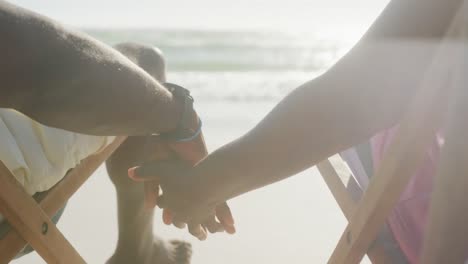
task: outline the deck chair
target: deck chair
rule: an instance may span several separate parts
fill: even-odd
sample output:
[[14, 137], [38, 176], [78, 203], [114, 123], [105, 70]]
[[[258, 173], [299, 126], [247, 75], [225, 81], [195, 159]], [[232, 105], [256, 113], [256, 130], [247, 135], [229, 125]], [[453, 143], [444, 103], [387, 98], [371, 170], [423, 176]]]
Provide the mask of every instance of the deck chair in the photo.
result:
[[0, 263], [8, 263], [28, 244], [32, 246], [41, 257], [48, 263], [67, 263], [71, 264], [86, 263], [83, 259], [57, 228], [51, 221], [50, 217], [54, 215], [58, 210], [64, 206], [66, 202], [96, 170], [117, 148], [125, 139], [125, 137], [117, 137], [113, 142], [102, 150], [82, 160], [80, 164], [68, 172], [65, 177], [37, 201], [27, 194], [23, 188], [4, 164], [0, 160], [0, 213], [5, 217], [7, 224], [11, 226], [0, 240]]
[[[464, 100], [468, 97], [466, 85], [452, 86], [433, 73], [439, 72], [446, 76], [450, 76], [449, 67], [443, 63], [452, 56], [459, 58], [466, 58], [464, 53], [459, 54], [460, 50], [452, 49], [450, 45], [446, 50], [437, 54], [422, 81], [417, 95], [399, 124], [399, 130], [376, 171], [375, 175], [370, 180], [369, 185], [362, 198], [357, 204], [350, 200], [339, 178], [350, 177], [333, 169], [333, 158], [320, 163], [319, 168], [338, 202], [348, 218], [349, 222], [329, 260], [329, 264], [358, 264], [367, 252], [372, 261], [379, 260], [380, 249], [371, 246], [377, 235], [400, 197], [411, 177], [417, 170], [424, 158], [426, 148], [434, 138], [438, 129], [442, 127], [444, 118], [466, 118], [466, 113], [448, 112], [448, 106], [459, 100]], [[444, 245], [442, 252], [453, 252], [453, 248], [466, 248], [466, 245]], [[425, 239], [425, 244], [432, 248], [438, 242]], [[453, 23], [449, 31], [454, 33], [457, 27]], [[466, 73], [461, 77], [466, 79]], [[468, 156], [468, 149], [464, 152]], [[448, 130], [445, 135], [449, 135]]]
[[386, 219], [397, 202], [410, 178], [414, 174], [425, 155], [425, 148], [434, 136], [441, 123], [444, 104], [440, 104], [440, 99], [447, 97], [439, 91], [426, 91], [427, 95], [425, 99], [417, 100], [413, 106], [413, 108], [401, 123], [398, 133], [375, 174], [370, 180], [369, 186], [359, 201], [350, 195], [349, 188], [357, 185], [351, 173], [339, 156], [335, 155], [319, 163], [317, 167], [338, 204], [349, 222], [328, 262], [332, 264], [359, 264], [366, 252], [372, 263], [391, 263], [382, 245], [373, 242], [384, 225]]
[[371, 177], [369, 185], [361, 200], [357, 202], [350, 196], [347, 187], [354, 184], [351, 172], [346, 167], [338, 154], [316, 165], [336, 200], [349, 222], [328, 262], [332, 264], [359, 264], [366, 252], [372, 263], [391, 263], [382, 245], [373, 243], [379, 231], [384, 225], [386, 219], [397, 202], [411, 176], [415, 173], [425, 154], [425, 148], [435, 136], [437, 128], [441, 126], [442, 114], [447, 105], [439, 102], [447, 100], [447, 91], [439, 90], [425, 90], [426, 95], [415, 102], [408, 114], [400, 124], [400, 129], [392, 144], [387, 151], [375, 175]]

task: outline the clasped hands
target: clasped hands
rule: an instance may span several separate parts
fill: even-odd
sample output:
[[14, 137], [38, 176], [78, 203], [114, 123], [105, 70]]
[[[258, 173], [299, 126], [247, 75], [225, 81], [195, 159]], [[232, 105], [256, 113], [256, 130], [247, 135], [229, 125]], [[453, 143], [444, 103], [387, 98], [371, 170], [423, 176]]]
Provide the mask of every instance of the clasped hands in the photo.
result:
[[146, 206], [150, 208], [157, 206], [163, 209], [163, 222], [168, 225], [172, 224], [180, 229], [188, 226], [189, 232], [200, 240], [205, 240], [208, 233], [225, 232], [231, 234], [235, 233], [234, 221], [229, 207], [225, 201], [210, 200], [208, 193], [211, 187], [201, 184], [199, 176], [195, 172], [194, 165], [206, 157], [207, 152], [202, 135], [188, 142], [176, 142], [166, 141], [153, 135], [150, 153], [148, 161], [138, 167], [130, 168], [128, 172], [129, 177], [135, 181], [143, 182], [145, 187]]

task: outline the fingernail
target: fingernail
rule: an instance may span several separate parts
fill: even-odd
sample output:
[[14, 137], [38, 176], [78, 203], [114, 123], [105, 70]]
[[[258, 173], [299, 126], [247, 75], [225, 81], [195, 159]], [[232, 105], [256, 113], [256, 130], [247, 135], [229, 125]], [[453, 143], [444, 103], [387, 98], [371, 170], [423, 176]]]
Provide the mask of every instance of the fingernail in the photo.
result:
[[223, 226], [234, 226], [235, 222], [234, 224], [234, 219], [231, 217], [227, 217], [229, 218], [222, 218], [221, 220], [221, 224], [222, 222]]
[[207, 238], [207, 233], [203, 230], [202, 229], [200, 236], [198, 237], [200, 241], [205, 241]]
[[234, 219], [232, 217], [228, 217], [225, 222], [226, 222], [227, 225], [234, 226], [235, 222], [234, 224]]
[[230, 234], [234, 234], [236, 233], [236, 229], [235, 226], [230, 226], [226, 228], [225, 228], [227, 233]]
[[172, 223], [172, 214], [168, 209], [164, 209], [163, 212], [162, 216], [164, 224], [169, 225], [173, 224]]
[[136, 171], [139, 169], [138, 165], [137, 167], [133, 167], [128, 169], [128, 175], [132, 180], [140, 182], [144, 180], [138, 176], [138, 172]]

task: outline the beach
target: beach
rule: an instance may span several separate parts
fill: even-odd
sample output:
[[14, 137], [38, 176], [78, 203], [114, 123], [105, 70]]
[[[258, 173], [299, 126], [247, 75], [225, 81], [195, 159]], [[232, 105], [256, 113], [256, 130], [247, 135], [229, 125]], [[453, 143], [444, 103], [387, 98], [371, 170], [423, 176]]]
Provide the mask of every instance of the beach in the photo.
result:
[[[178, 83], [192, 89], [196, 102], [196, 108], [203, 120], [205, 137], [209, 150], [213, 150], [249, 131], [292, 89], [322, 73], [340, 57], [350, 46], [339, 41], [325, 40], [318, 38], [296, 39], [258, 33], [247, 33], [161, 32], [154, 30], [153, 34], [131, 31], [96, 31], [88, 32], [107, 43], [112, 44], [125, 40], [132, 40], [151, 44], [160, 47], [167, 56], [168, 70], [168, 81]], [[155, 234], [166, 239], [183, 239], [193, 243], [193, 264], [209, 264], [268, 263], [273, 264], [296, 263], [326, 263], [346, 224], [344, 217], [324, 182], [314, 167], [286, 180], [236, 198], [229, 202], [236, 220], [237, 233], [232, 236], [224, 234], [210, 235], [207, 241], [200, 242], [190, 236], [187, 231], [163, 225], [159, 209], [155, 218]], [[103, 166], [101, 167], [70, 201], [58, 226], [69, 240], [88, 263], [104, 263], [113, 252], [117, 239], [117, 218], [115, 192]], [[38, 254], [34, 253], [15, 261], [22, 264], [43, 263]]]

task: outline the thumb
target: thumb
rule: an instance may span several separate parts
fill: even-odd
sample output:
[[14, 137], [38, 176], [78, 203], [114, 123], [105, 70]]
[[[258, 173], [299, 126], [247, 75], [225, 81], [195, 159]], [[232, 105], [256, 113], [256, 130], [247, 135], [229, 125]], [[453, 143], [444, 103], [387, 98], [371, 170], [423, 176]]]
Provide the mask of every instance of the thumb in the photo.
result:
[[168, 161], [159, 161], [147, 162], [139, 166], [128, 169], [128, 175], [132, 180], [141, 182], [146, 181], [151, 181], [158, 180], [162, 182], [169, 177], [182, 174], [186, 172], [189, 168], [185, 165], [183, 161], [179, 160], [170, 160]]

